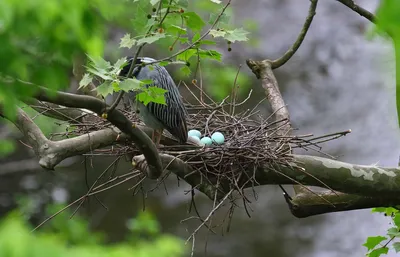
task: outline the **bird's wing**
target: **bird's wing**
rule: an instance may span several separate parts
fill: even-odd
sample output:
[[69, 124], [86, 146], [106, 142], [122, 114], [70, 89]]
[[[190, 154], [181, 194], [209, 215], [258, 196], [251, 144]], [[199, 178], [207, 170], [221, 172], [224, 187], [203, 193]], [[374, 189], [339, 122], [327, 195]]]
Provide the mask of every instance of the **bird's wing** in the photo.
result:
[[165, 93], [166, 105], [151, 102], [146, 106], [149, 110], [165, 127], [172, 135], [176, 137], [182, 142], [187, 142], [187, 128], [186, 121], [187, 111], [182, 101], [180, 93], [173, 80], [165, 68], [154, 64], [153, 69], [149, 69], [148, 67], [144, 67], [138, 76], [138, 79], [149, 79], [153, 80], [153, 84], [146, 85], [149, 87], [152, 86], [160, 87], [168, 91]]

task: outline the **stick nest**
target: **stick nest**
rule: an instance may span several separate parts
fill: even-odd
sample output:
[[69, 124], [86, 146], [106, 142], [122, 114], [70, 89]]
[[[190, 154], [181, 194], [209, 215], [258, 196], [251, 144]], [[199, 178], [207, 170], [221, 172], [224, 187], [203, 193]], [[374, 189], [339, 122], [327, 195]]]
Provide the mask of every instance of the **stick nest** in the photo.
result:
[[[166, 154], [180, 159], [190, 166], [193, 174], [197, 172], [201, 173], [202, 177], [217, 188], [223, 187], [225, 192], [234, 189], [241, 191], [241, 189], [257, 184], [255, 170], [259, 167], [273, 168], [275, 164], [288, 165], [291, 160], [290, 154], [293, 148], [301, 148], [321, 151], [319, 143], [331, 140], [344, 135], [349, 132], [340, 132], [315, 138], [313, 135], [291, 136], [290, 127], [287, 120], [274, 120], [272, 115], [265, 117], [258, 108], [262, 101], [251, 108], [240, 112], [235, 111], [246, 105], [251, 95], [251, 91], [245, 100], [241, 102], [236, 102], [235, 92], [218, 103], [198, 88], [199, 94], [196, 94], [185, 85], [192, 97], [191, 103], [185, 103], [189, 114], [187, 121], [188, 129], [198, 129], [203, 135], [210, 137], [215, 132], [220, 132], [226, 137], [223, 145], [201, 146], [190, 140], [186, 145], [180, 145], [168, 133], [164, 133], [159, 150], [160, 154]], [[89, 124], [75, 126], [68, 134], [80, 135], [112, 126], [108, 121], [94, 115], [90, 115], [92, 120]], [[134, 144], [128, 143], [96, 150], [94, 154], [113, 155], [120, 155], [130, 154], [134, 156], [141, 154]], [[136, 114], [127, 108], [124, 114], [135, 124], [145, 126]]]

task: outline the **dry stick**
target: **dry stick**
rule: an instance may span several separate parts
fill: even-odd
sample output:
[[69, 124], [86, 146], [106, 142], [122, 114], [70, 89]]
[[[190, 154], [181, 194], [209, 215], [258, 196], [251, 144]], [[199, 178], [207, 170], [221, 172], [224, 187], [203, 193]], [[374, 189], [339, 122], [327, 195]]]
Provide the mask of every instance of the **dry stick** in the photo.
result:
[[[33, 232], [40, 228], [41, 227], [50, 220], [52, 219], [59, 214], [75, 204], [80, 201], [84, 198], [88, 196], [84, 195], [83, 196], [77, 199], [73, 202], [64, 207], [52, 215], [47, 218], [34, 228], [31, 232]], [[132, 175], [132, 176], [125, 179], [111, 186], [107, 187], [106, 188], [91, 192], [91, 193], [87, 195], [89, 196], [95, 195], [101, 192], [103, 192], [117, 186], [130, 180], [131, 179], [136, 177], [138, 175], [136, 174], [137, 175]]]
[[[72, 218], [82, 205], [86, 199], [87, 199], [89, 194], [93, 189], [97, 183], [106, 173], [113, 165], [119, 161], [122, 156], [119, 156], [101, 173], [93, 183], [84, 196], [84, 197], [75, 210], [71, 215], [70, 218]], [[86, 165], [85, 166], [86, 168]], [[87, 180], [87, 177], [86, 178]]]
[[220, 207], [231, 194], [232, 194], [233, 190], [234, 189], [231, 189], [218, 204], [218, 205], [214, 206], [216, 207], [212, 209], [207, 217], [205, 218], [203, 223], [197, 227], [191, 235], [186, 241], [186, 243], [200, 230], [204, 223], [208, 222], [208, 221], [212, 216], [215, 212], [215, 211], [219, 209]]
[[237, 81], [242, 65], [239, 65], [239, 67], [236, 74], [234, 81], [233, 87], [231, 93], [231, 98], [230, 113], [233, 117], [235, 110], [235, 108], [237, 93], [238, 90]]

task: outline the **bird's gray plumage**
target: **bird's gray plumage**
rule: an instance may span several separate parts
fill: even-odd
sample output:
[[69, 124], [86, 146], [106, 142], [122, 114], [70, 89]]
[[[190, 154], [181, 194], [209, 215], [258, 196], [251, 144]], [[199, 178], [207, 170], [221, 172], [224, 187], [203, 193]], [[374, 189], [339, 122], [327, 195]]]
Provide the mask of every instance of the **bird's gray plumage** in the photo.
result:
[[[141, 67], [136, 67], [133, 72], [133, 76], [140, 80], [149, 79], [153, 81], [153, 84], [146, 85], [147, 87], [154, 86], [168, 90], [165, 94], [166, 105], [150, 102], [146, 107], [142, 102], [137, 103], [140, 115], [146, 125], [154, 129], [165, 129], [168, 131], [182, 143], [187, 142], [187, 127], [186, 123], [187, 111], [182, 101], [180, 93], [173, 80], [165, 68], [157, 64], [153, 64], [151, 69], [149, 66]], [[134, 58], [129, 58], [128, 63], [120, 73], [120, 76], [127, 76], [129, 71], [130, 66]], [[136, 62], [137, 64], [156, 61], [154, 59], [146, 57], [139, 57]], [[129, 92], [129, 98], [132, 105], [136, 99], [136, 92]]]

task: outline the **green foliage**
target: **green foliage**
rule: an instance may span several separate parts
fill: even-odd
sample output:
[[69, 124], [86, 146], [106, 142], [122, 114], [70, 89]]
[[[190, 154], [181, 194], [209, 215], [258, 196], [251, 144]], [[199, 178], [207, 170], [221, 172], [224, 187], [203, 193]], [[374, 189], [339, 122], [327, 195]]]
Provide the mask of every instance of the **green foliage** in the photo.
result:
[[[73, 219], [69, 219], [70, 213], [65, 212], [57, 216], [47, 224], [45, 228], [39, 230], [32, 233], [29, 225], [25, 223], [20, 213], [13, 213], [1, 221], [0, 226], [0, 256], [19, 257], [62, 257], [66, 256], [89, 257], [114, 257], [135, 256], [150, 257], [155, 256], [168, 257], [183, 256], [184, 250], [183, 242], [174, 237], [160, 234], [158, 223], [154, 220], [152, 216], [146, 213], [140, 215], [130, 223], [135, 224], [127, 240], [123, 243], [107, 245], [102, 234], [90, 232], [86, 221], [81, 218], [75, 216]], [[152, 237], [141, 236], [150, 232]], [[52, 211], [59, 207], [53, 206]]]
[[386, 216], [391, 216], [392, 220], [394, 226], [388, 229], [386, 236], [376, 236], [368, 237], [366, 241], [363, 246], [367, 247], [368, 251], [367, 256], [370, 257], [378, 257], [383, 254], [387, 254], [389, 250], [389, 247], [392, 247], [396, 252], [400, 252], [400, 213], [398, 209], [390, 207], [388, 208], [381, 207], [372, 209], [372, 212], [382, 213]]
[[237, 69], [229, 66], [222, 66], [222, 67], [214, 65], [210, 65], [206, 67], [202, 67], [205, 73], [211, 73], [217, 69], [218, 69], [218, 76], [211, 76], [206, 78], [207, 84], [212, 85], [207, 90], [214, 98], [220, 101], [231, 93], [236, 79], [236, 83], [239, 87], [237, 92], [237, 96], [242, 96], [249, 91], [251, 85], [249, 76], [244, 73], [240, 73], [237, 75], [238, 71]]
[[3, 157], [13, 152], [15, 148], [15, 144], [14, 141], [6, 139], [0, 139], [0, 157]]
[[[229, 29], [227, 23], [230, 17], [222, 11], [221, 1], [196, 1], [199, 2], [206, 2], [205, 5], [211, 4], [211, 8], [209, 24], [217, 23], [218, 28], [207, 28], [206, 23], [203, 19], [197, 12], [189, 10], [188, 1], [183, 1], [135, 0], [133, 9], [132, 22], [135, 27], [134, 31], [137, 34], [133, 37], [131, 33], [126, 33], [121, 39], [120, 44], [120, 48], [126, 48], [139, 47], [151, 44], [158, 44], [162, 47], [167, 41], [169, 51], [172, 51], [171, 58], [164, 58], [160, 65], [165, 66], [170, 62], [175, 61], [183, 61], [187, 63], [194, 61], [211, 60], [222, 61], [222, 54], [215, 50], [206, 48], [206, 46], [217, 44], [213, 39], [220, 37], [232, 43], [238, 41], [246, 41], [248, 32], [243, 29]], [[137, 99], [146, 105], [151, 102], [165, 104], [164, 94], [167, 91], [153, 87], [146, 88], [144, 85], [150, 83], [140, 82], [135, 78], [131, 78], [124, 80], [118, 76], [123, 66], [126, 65], [126, 60], [112, 64], [99, 57], [90, 57], [91, 62], [87, 70], [89, 74], [85, 75], [80, 83], [81, 87], [87, 86], [94, 78], [100, 79], [104, 82], [96, 89], [98, 94], [104, 96], [120, 91], [138, 91]], [[186, 65], [181, 68], [182, 74], [187, 75], [191, 74], [191, 69]], [[206, 35], [200, 32], [207, 30]], [[222, 94], [226, 94], [225, 90]], [[178, 52], [173, 53], [174, 50]]]
[[233, 42], [240, 41], [246, 41], [248, 40], [247, 35], [250, 33], [241, 28], [237, 28], [239, 29], [229, 30], [225, 30], [221, 29], [217, 30], [211, 30], [210, 33], [212, 35], [215, 37], [221, 37], [233, 43]]
[[376, 18], [377, 16], [377, 27], [378, 31], [388, 35], [392, 38], [394, 45], [395, 50], [396, 70], [396, 101], [398, 117], [399, 127], [400, 125], [400, 1], [396, 0], [381, 0], [380, 5], [377, 11]]
[[25, 1], [9, 0], [1, 0], [0, 5], [0, 40], [1, 44], [0, 53], [0, 101], [7, 115], [14, 116], [18, 100], [31, 96], [37, 91], [38, 85], [45, 86], [52, 89], [63, 89], [69, 86], [69, 79], [72, 69], [73, 59], [85, 53], [95, 56], [99, 56], [103, 54], [104, 43], [107, 30], [106, 26], [109, 21], [122, 18], [126, 12], [126, 1], [122, 0], [111, 1], [105, 0], [90, 0], [86, 1], [76, 0], [29, 0]]

